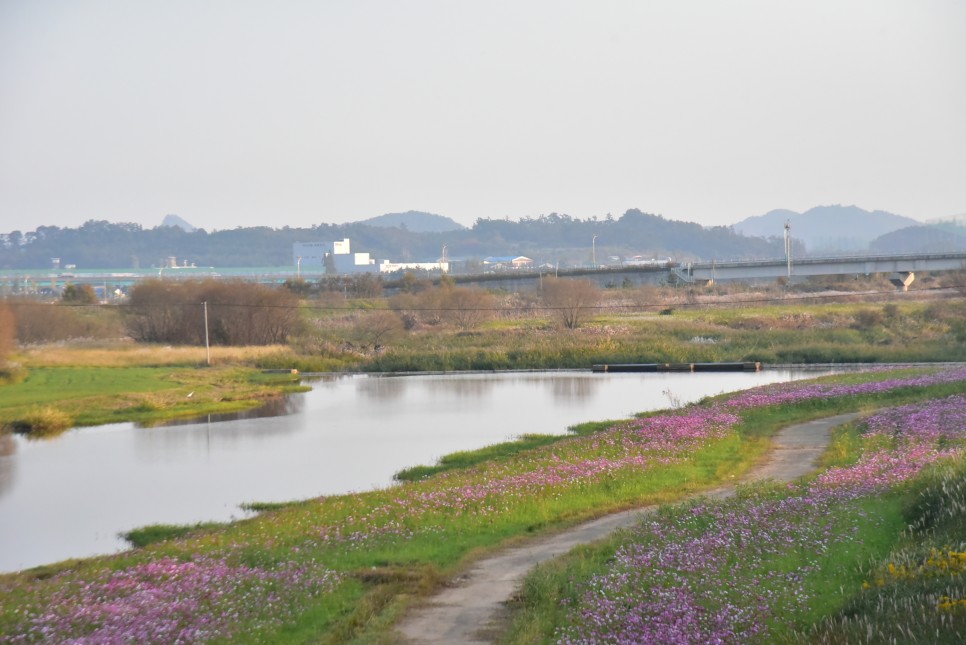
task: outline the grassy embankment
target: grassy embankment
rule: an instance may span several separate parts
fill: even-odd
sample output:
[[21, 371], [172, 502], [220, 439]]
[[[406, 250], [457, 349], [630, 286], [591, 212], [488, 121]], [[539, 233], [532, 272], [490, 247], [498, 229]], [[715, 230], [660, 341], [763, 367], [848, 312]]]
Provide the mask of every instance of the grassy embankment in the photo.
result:
[[[646, 503], [668, 502], [717, 484], [750, 468], [766, 448], [766, 437], [780, 425], [850, 410], [870, 410], [880, 406], [949, 395], [963, 390], [963, 381], [927, 384], [901, 381], [885, 389], [832, 394], [822, 392], [780, 405], [745, 404], [731, 412], [705, 404], [618, 425], [521, 452], [486, 453], [487, 462], [471, 454], [447, 470], [393, 489], [293, 503], [227, 527], [197, 530], [181, 538], [159, 542], [126, 554], [34, 570], [2, 578], [0, 633], [17, 633], [34, 612], [49, 612], [41, 623], [66, 635], [107, 626], [118, 632], [153, 625], [147, 616], [162, 615], [186, 629], [196, 629], [203, 619], [212, 636], [242, 642], [388, 642], [392, 624], [413, 600], [430, 591], [482, 552], [534, 533], [557, 528], [601, 513]], [[226, 572], [223, 578], [244, 581], [246, 593], [223, 594], [210, 580], [213, 571]], [[134, 578], [154, 595], [131, 598], [117, 580]], [[191, 601], [193, 610], [182, 614], [166, 604], [163, 612], [155, 606], [169, 596]], [[825, 381], [856, 383], [894, 378], [894, 374], [851, 375]], [[139, 612], [136, 625], [122, 622], [125, 607]], [[206, 576], [208, 591], [195, 589], [195, 576]], [[227, 611], [232, 619], [223, 624], [216, 619]], [[104, 602], [114, 609], [110, 617], [103, 612]], [[810, 387], [806, 384], [788, 384], [787, 389]]]
[[264, 374], [253, 366], [259, 359], [277, 355], [284, 348], [213, 348], [211, 366], [207, 368], [204, 348], [128, 347], [82, 348], [48, 347], [27, 351], [18, 356], [20, 376], [13, 382], [0, 387], [0, 425], [37, 436], [54, 433], [76, 425], [84, 426], [129, 421], [148, 424], [174, 418], [239, 411], [255, 407], [283, 393], [303, 390], [295, 376], [284, 374]]
[[604, 642], [664, 642], [685, 637], [690, 642], [912, 642], [959, 643], [966, 635], [966, 430], [966, 398], [961, 387], [952, 395], [874, 415], [868, 421], [838, 428], [819, 475], [796, 487], [761, 485], [743, 488], [735, 499], [718, 502], [701, 500], [676, 507], [665, 507], [635, 530], [621, 533], [604, 542], [582, 548], [537, 569], [528, 578], [514, 608], [511, 626], [501, 643], [580, 642], [599, 634]]

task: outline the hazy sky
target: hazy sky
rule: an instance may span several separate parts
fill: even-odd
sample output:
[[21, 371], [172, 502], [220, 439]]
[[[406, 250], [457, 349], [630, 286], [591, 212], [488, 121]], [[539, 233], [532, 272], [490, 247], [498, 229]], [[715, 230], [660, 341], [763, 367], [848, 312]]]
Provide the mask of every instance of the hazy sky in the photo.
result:
[[515, 219], [554, 212], [580, 217], [619, 215], [629, 208], [709, 225], [727, 224], [780, 207], [796, 210], [840, 202], [925, 219], [966, 213], [966, 3], [961, 0], [599, 0], [580, 2], [561, 0], [278, 0], [0, 0], [0, 233], [41, 225], [78, 226], [90, 218], [155, 226], [170, 212], [209, 230], [262, 225], [277, 227], [346, 222], [411, 209], [438, 212], [470, 226], [479, 217]]

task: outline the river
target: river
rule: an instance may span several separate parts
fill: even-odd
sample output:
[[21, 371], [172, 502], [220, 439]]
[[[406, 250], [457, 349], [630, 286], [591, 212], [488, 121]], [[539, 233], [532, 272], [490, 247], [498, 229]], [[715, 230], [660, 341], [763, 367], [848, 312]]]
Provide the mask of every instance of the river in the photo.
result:
[[433, 463], [442, 455], [508, 440], [525, 433], [563, 434], [570, 425], [586, 421], [627, 418], [638, 412], [664, 408], [762, 384], [815, 376], [823, 372], [792, 370], [766, 370], [761, 372], [610, 374], [570, 371], [395, 376], [333, 376], [311, 381], [312, 391], [288, 397], [281, 407], [230, 420], [209, 419], [151, 428], [125, 424], [73, 429], [51, 440], [30, 440], [18, 435], [0, 436], [0, 571], [12, 571], [71, 558], [111, 553], [128, 548], [118, 533], [149, 524], [191, 524], [204, 521], [226, 521], [249, 516], [239, 505], [248, 502], [285, 501], [393, 486], [393, 474], [409, 466]]

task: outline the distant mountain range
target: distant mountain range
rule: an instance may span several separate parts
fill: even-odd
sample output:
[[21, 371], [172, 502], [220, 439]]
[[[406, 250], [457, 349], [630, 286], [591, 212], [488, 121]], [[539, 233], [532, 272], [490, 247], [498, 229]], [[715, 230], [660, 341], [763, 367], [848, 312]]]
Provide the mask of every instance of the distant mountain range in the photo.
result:
[[674, 220], [632, 209], [618, 217], [580, 219], [557, 213], [513, 220], [479, 218], [472, 227], [464, 227], [449, 218], [419, 211], [392, 213], [359, 222], [292, 228], [249, 227], [207, 232], [172, 214], [164, 218], [162, 225], [147, 230], [138, 224], [90, 220], [77, 229], [42, 226], [33, 231], [0, 234], [0, 269], [49, 268], [52, 258], [83, 268], [161, 267], [172, 261], [214, 267], [255, 266], [291, 266], [293, 244], [301, 242], [326, 243], [350, 237], [353, 251], [370, 253], [373, 258], [407, 262], [434, 261], [442, 255], [472, 264], [488, 256], [524, 255], [539, 263], [562, 268], [619, 262], [627, 258], [673, 258], [681, 263], [694, 260], [775, 258], [784, 256], [783, 228], [789, 224], [794, 256], [863, 252], [912, 253], [966, 250], [966, 228], [956, 219], [929, 224], [881, 211], [869, 212], [855, 206], [821, 206], [802, 213], [781, 209], [728, 226], [707, 226]]
[[[397, 228], [416, 233], [443, 233], [452, 231], [465, 230], [466, 227], [460, 224], [451, 218], [426, 212], [411, 210], [406, 212], [394, 213], [389, 213], [356, 222], [356, 223], [376, 227]], [[178, 227], [187, 232], [194, 232], [196, 228], [178, 215], [168, 214], [163, 219], [160, 226]]]
[[966, 227], [951, 225], [934, 225], [930, 226], [918, 226], [901, 229], [886, 234], [879, 237], [870, 244], [870, 250], [875, 253], [889, 254], [906, 253], [934, 253], [966, 251]]
[[873, 241], [880, 237], [905, 228], [925, 226], [920, 222], [911, 218], [882, 211], [867, 211], [856, 206], [831, 205], [815, 207], [803, 213], [787, 210], [774, 210], [760, 216], [750, 217], [733, 225], [734, 231], [747, 236], [783, 238], [786, 222], [790, 228], [790, 234], [793, 239], [804, 244], [808, 253], [819, 254], [828, 252], [861, 251], [869, 250]]
[[180, 228], [186, 232], [192, 232], [196, 230], [196, 228], [177, 215], [173, 214], [167, 214], [160, 225], [164, 227], [175, 227]]

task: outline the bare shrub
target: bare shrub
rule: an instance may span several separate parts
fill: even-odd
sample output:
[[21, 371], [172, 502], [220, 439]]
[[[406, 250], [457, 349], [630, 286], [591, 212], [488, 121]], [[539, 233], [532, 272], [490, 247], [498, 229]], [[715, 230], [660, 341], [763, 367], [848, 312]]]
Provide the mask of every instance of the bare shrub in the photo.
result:
[[418, 310], [420, 318], [425, 324], [432, 325], [440, 325], [443, 321], [444, 297], [443, 289], [437, 288], [426, 288], [416, 294], [417, 312]]
[[350, 349], [357, 349], [363, 352], [380, 352], [386, 344], [390, 342], [402, 332], [404, 328], [403, 322], [399, 315], [391, 311], [383, 310], [374, 310], [365, 312], [359, 312], [347, 334], [349, 339]]
[[664, 300], [664, 294], [655, 285], [643, 284], [638, 287], [628, 291], [627, 296], [633, 307], [643, 310], [649, 307], [661, 304]]
[[[295, 328], [298, 318], [298, 297], [287, 290], [240, 282], [218, 282], [210, 281], [203, 284], [196, 297], [207, 304], [211, 341], [218, 344], [233, 345], [267, 345], [284, 343]], [[202, 316], [200, 322], [203, 328], [204, 304], [195, 307], [192, 317]]]
[[12, 311], [6, 301], [0, 303], [0, 367], [4, 366], [15, 346], [16, 330], [16, 322]]
[[349, 288], [351, 293], [358, 298], [374, 298], [382, 295], [383, 287], [381, 277], [368, 273], [364, 273], [352, 278]]
[[545, 306], [551, 309], [555, 318], [567, 329], [576, 329], [590, 316], [600, 299], [600, 289], [594, 281], [583, 279], [565, 279], [548, 277], [543, 280], [543, 298]]
[[406, 330], [412, 330], [418, 328], [420, 320], [418, 313], [419, 304], [418, 299], [414, 294], [408, 293], [401, 293], [389, 299], [389, 308], [397, 313], [402, 321]]
[[428, 288], [430, 284], [428, 280], [420, 279], [416, 274], [411, 271], [406, 271], [400, 279], [399, 281], [401, 291], [407, 293], [416, 293], [424, 290]]
[[138, 341], [183, 344], [203, 344], [205, 340], [205, 315], [207, 302], [207, 326], [209, 341], [214, 344], [235, 345], [263, 345], [284, 343], [297, 328], [298, 318], [298, 297], [289, 290], [240, 281], [222, 282], [211, 280], [181, 282], [177, 283], [153, 280], [138, 284], [131, 290], [129, 303], [126, 308], [126, 322], [131, 337]]
[[114, 339], [124, 335], [123, 327], [119, 322], [116, 310], [108, 307], [81, 307], [66, 306], [24, 298], [11, 299], [8, 304], [13, 312], [16, 340], [23, 345], [64, 341], [79, 339]]
[[444, 318], [461, 330], [473, 329], [492, 317], [495, 306], [495, 299], [493, 295], [479, 288], [467, 287], [448, 287], [441, 290], [441, 305]]
[[391, 298], [389, 302], [390, 309], [397, 312], [406, 322], [407, 329], [415, 329], [420, 323], [428, 325], [440, 325], [443, 320], [443, 289], [437, 288], [428, 288], [417, 292], [403, 292]]
[[96, 304], [98, 301], [93, 288], [87, 284], [71, 284], [66, 285], [61, 297], [61, 302], [68, 304], [81, 305]]
[[960, 295], [966, 296], [966, 265], [962, 265], [958, 270], [950, 271], [946, 273], [940, 281], [940, 282], [943, 287], [955, 289]]
[[[184, 300], [187, 295], [184, 284], [158, 280], [149, 280], [136, 285], [130, 290], [128, 303], [125, 308], [127, 329], [135, 341], [195, 344], [200, 344], [197, 331], [189, 335], [189, 326], [183, 314]], [[202, 331], [200, 342], [204, 340]]]
[[883, 314], [881, 310], [869, 309], [861, 309], [855, 313], [855, 320], [852, 326], [856, 329], [867, 331], [877, 326], [882, 324], [883, 318]]
[[308, 282], [303, 278], [300, 277], [296, 279], [287, 279], [282, 286], [300, 298], [307, 298], [312, 295], [314, 288], [312, 284]]

